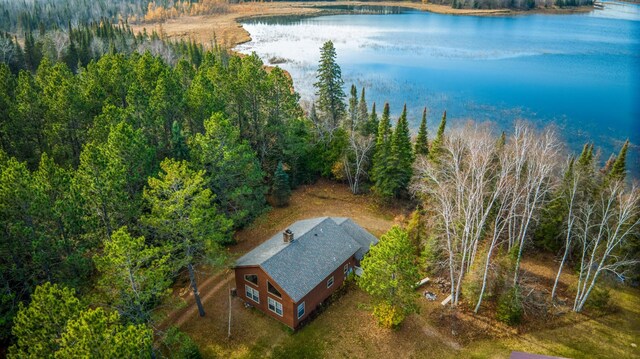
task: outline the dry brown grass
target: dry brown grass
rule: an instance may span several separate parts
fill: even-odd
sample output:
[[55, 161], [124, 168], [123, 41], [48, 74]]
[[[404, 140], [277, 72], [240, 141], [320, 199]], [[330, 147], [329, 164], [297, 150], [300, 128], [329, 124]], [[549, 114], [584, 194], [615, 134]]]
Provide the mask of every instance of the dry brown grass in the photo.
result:
[[[441, 307], [439, 303], [446, 295], [428, 285], [420, 289], [435, 291], [439, 300], [432, 302], [419, 298], [420, 312], [409, 317], [398, 330], [392, 331], [378, 328], [370, 313], [370, 297], [354, 286], [305, 327], [294, 334], [278, 322], [254, 309], [246, 309], [236, 297], [231, 302], [232, 320], [231, 337], [227, 337], [229, 300], [228, 290], [234, 285], [229, 271], [206, 274], [210, 270], [202, 269], [200, 273], [205, 307], [207, 314], [203, 319], [198, 317], [187, 290], [182, 290], [189, 306], [172, 315], [165, 325], [176, 324], [193, 338], [205, 358], [284, 358], [338, 358], [342, 357], [365, 358], [507, 358], [512, 350], [576, 358], [633, 358], [639, 356], [638, 348], [632, 348], [631, 343], [640, 344], [640, 295], [637, 289], [620, 288], [612, 291], [616, 309], [605, 313], [587, 312], [583, 314], [569, 313], [562, 315], [551, 313], [541, 316], [529, 315], [525, 324], [515, 328], [497, 322], [493, 316], [493, 304], [487, 300], [480, 314], [474, 315], [468, 308], [455, 311]], [[368, 196], [353, 196], [345, 185], [323, 180], [314, 185], [302, 186], [294, 192], [289, 207], [274, 208], [236, 235], [237, 245], [230, 248], [231, 255], [235, 257], [247, 252], [295, 220], [319, 216], [348, 216], [378, 236], [395, 224], [404, 222], [407, 212], [401, 208], [381, 208]], [[550, 255], [533, 256], [529, 255], [522, 261], [523, 278], [548, 292], [555, 276], [556, 264]], [[566, 290], [575, 279], [568, 269], [562, 280], [561, 296], [569, 295]]]
[[135, 32], [141, 32], [144, 28], [149, 32], [154, 30], [171, 39], [191, 39], [208, 47], [213, 44], [214, 36], [218, 44], [230, 48], [238, 44], [252, 40], [249, 34], [238, 21], [253, 17], [293, 15], [312, 15], [320, 12], [319, 6], [358, 5], [381, 6], [398, 6], [437, 13], [457, 15], [494, 16], [540, 12], [547, 13], [565, 13], [591, 11], [593, 7], [587, 7], [567, 9], [539, 9], [527, 12], [522, 12], [505, 9], [454, 9], [448, 6], [435, 4], [398, 1], [366, 2], [352, 1], [314, 2], [256, 2], [228, 5], [228, 12], [219, 14], [196, 16], [183, 16], [160, 23], [150, 23], [131, 26]]

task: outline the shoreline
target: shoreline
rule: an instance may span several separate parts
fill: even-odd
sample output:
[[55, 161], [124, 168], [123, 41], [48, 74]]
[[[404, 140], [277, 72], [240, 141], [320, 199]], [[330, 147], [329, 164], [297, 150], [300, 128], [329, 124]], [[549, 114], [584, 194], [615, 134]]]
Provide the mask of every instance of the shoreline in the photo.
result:
[[251, 41], [250, 35], [243, 27], [241, 22], [249, 19], [280, 16], [306, 16], [310, 17], [345, 13], [343, 11], [333, 11], [323, 8], [329, 6], [357, 6], [396, 7], [447, 15], [470, 16], [513, 16], [543, 14], [571, 14], [586, 13], [593, 10], [593, 6], [587, 6], [567, 8], [541, 8], [525, 11], [506, 9], [455, 9], [445, 5], [399, 1], [362, 2], [357, 1], [311, 2], [281, 2], [230, 4], [228, 12], [219, 14], [190, 16], [184, 16], [159, 22], [130, 25], [135, 34], [147, 29], [147, 32], [155, 31], [170, 39], [191, 39], [207, 47], [212, 47], [214, 42], [231, 50], [238, 45]]

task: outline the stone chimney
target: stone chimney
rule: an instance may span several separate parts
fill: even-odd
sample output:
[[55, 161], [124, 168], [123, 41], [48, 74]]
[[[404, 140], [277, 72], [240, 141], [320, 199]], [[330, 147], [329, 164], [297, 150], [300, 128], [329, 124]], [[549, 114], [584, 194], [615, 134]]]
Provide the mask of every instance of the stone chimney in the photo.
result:
[[283, 240], [285, 243], [289, 243], [293, 241], [294, 240], [294, 236], [293, 232], [289, 229], [286, 229], [283, 233]]

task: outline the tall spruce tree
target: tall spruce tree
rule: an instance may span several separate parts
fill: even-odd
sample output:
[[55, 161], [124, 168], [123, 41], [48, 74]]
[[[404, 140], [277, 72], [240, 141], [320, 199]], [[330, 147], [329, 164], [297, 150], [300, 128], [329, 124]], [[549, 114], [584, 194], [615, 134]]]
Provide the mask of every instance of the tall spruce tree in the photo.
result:
[[397, 122], [392, 138], [391, 151], [391, 165], [390, 172], [391, 176], [390, 191], [397, 197], [406, 192], [413, 173], [413, 151], [407, 117], [406, 103], [403, 111]]
[[376, 103], [374, 102], [372, 106], [371, 114], [369, 115], [369, 119], [368, 119], [365, 133], [362, 134], [366, 135], [373, 135], [377, 137], [377, 133], [379, 124], [379, 119], [376, 110]]
[[446, 126], [446, 111], [444, 111], [442, 119], [437, 131], [436, 136], [431, 144], [430, 150], [429, 157], [432, 161], [436, 160], [442, 150], [442, 146], [444, 139], [444, 133]]
[[349, 105], [348, 112], [348, 116], [345, 121], [345, 125], [344, 128], [349, 131], [353, 131], [357, 128], [358, 124], [358, 104], [359, 104], [357, 95], [357, 91], [356, 86], [352, 84], [350, 92]]
[[382, 116], [379, 123], [376, 141], [376, 146], [372, 166], [371, 177], [374, 184], [373, 189], [375, 193], [382, 197], [390, 197], [393, 193], [389, 192], [387, 184], [386, 184], [388, 172], [390, 167], [391, 147], [391, 143], [392, 133], [390, 121], [390, 111], [389, 104], [385, 103]]
[[316, 96], [318, 96], [318, 105], [317, 110], [319, 110], [321, 117], [327, 130], [332, 130], [336, 128], [344, 117], [346, 111], [344, 102], [345, 94], [342, 87], [344, 83], [341, 74], [341, 70], [336, 61], [336, 51], [332, 41], [326, 41], [321, 49], [321, 58], [316, 76], [317, 81], [314, 85], [316, 88]]
[[626, 173], [626, 157], [628, 149], [629, 144], [629, 140], [626, 140], [619, 153], [612, 165], [607, 177], [608, 180], [624, 180]]
[[426, 121], [427, 115], [427, 108], [425, 107], [423, 111], [422, 119], [420, 125], [415, 145], [415, 155], [418, 156], [422, 155], [424, 156], [428, 155], [429, 151], [428, 142], [428, 137]]
[[289, 202], [291, 194], [291, 190], [289, 181], [289, 177], [284, 170], [282, 162], [279, 162], [275, 171], [273, 179], [273, 188], [272, 190], [273, 196], [276, 206], [281, 207], [286, 206]]
[[369, 119], [368, 110], [366, 101], [365, 96], [365, 89], [363, 86], [361, 93], [360, 100], [358, 101], [357, 118], [357, 127], [362, 134], [362, 128], [366, 126]]

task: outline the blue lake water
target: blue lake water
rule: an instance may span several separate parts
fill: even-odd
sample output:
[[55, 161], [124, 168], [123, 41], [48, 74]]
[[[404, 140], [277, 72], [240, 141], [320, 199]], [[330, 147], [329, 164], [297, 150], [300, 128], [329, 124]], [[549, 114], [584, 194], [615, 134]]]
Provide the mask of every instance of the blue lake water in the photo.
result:
[[308, 106], [314, 97], [313, 85], [322, 43], [332, 39], [337, 50], [337, 60], [342, 69], [346, 94], [351, 84], [366, 88], [368, 105], [375, 101], [380, 113], [383, 102], [390, 102], [392, 113], [397, 116], [406, 102], [412, 127], [417, 127], [423, 107], [429, 108], [429, 125], [433, 133], [443, 111], [447, 109], [448, 117], [453, 124], [470, 119], [495, 122], [501, 129], [509, 129], [514, 120], [525, 119], [540, 125], [553, 124], [558, 127], [570, 150], [578, 151], [584, 142], [592, 141], [602, 148], [602, 160], [618, 150], [623, 140], [629, 137], [634, 145], [628, 161], [635, 178], [640, 174], [640, 69], [640, 5], [607, 2], [604, 9], [585, 14], [488, 17], [454, 16], [407, 10], [392, 14], [348, 14], [301, 18], [268, 18], [248, 21], [242, 24], [251, 35], [253, 41], [238, 46], [236, 50], [245, 53], [255, 52], [267, 63], [276, 58], [286, 61], [277, 65], [290, 72], [304, 105]]

